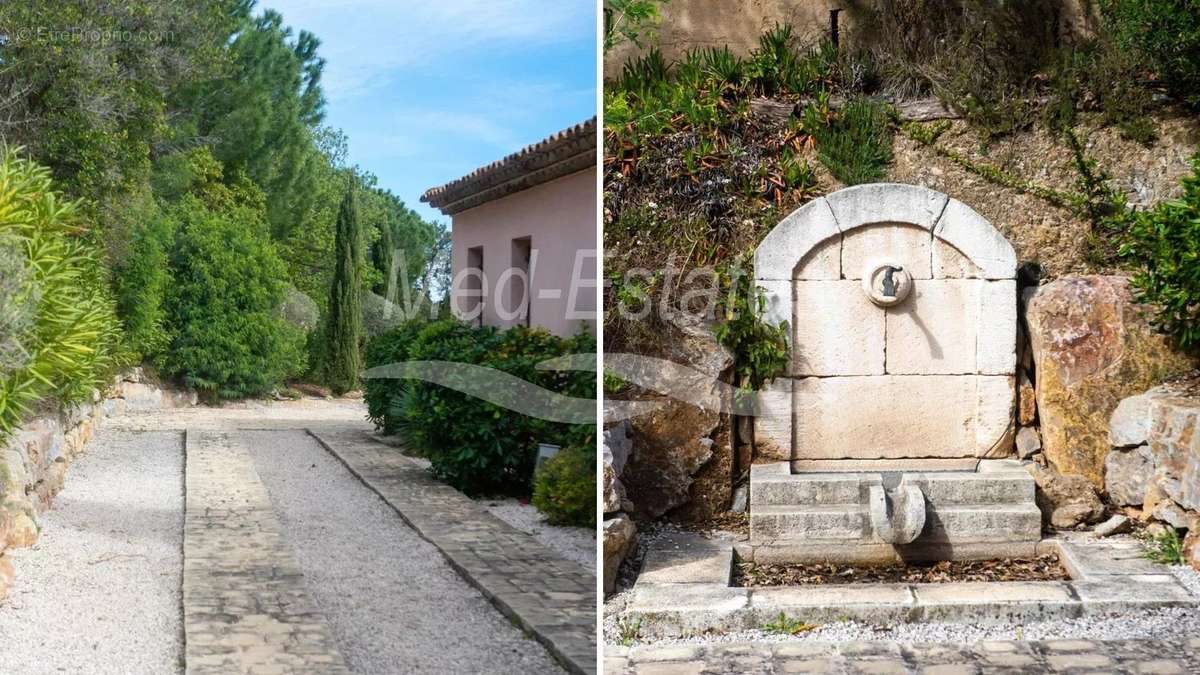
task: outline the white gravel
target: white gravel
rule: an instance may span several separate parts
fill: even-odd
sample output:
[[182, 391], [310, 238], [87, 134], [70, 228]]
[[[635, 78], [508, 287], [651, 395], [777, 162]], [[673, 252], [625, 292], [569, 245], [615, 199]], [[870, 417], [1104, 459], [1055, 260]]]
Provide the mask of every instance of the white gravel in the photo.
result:
[[[896, 624], [888, 626], [876, 626], [852, 621], [829, 624], [794, 637], [756, 630], [689, 638], [653, 640], [654, 645], [738, 642], [775, 642], [798, 641], [836, 642], [870, 640], [910, 643], [944, 642], [964, 644], [985, 640], [1029, 640], [1074, 639], [1113, 640], [1140, 638], [1164, 639], [1193, 637], [1200, 634], [1200, 608], [1169, 608], [1160, 610], [1128, 613], [1109, 616], [1051, 620], [1018, 624], [1000, 624], [980, 625], [953, 623]], [[623, 644], [623, 638], [617, 615], [624, 605], [629, 591], [625, 590], [609, 599], [605, 605], [604, 633], [607, 644]], [[1200, 572], [1184, 566], [1172, 566], [1171, 571], [1193, 594], [1200, 598]], [[644, 644], [637, 639], [629, 644]]]
[[271, 496], [275, 509], [307, 581], [308, 591], [323, 612], [345, 658], [356, 673], [562, 673], [539, 643], [527, 638], [449, 567], [437, 550], [408, 527], [396, 513], [302, 431], [244, 432], [258, 471]]
[[182, 672], [181, 581], [182, 574], [183, 472], [182, 439], [178, 432], [132, 433], [104, 429], [89, 446], [87, 453], [69, 467], [64, 488], [57, 496], [52, 509], [40, 517], [42, 530], [37, 544], [29, 549], [10, 551], [16, 571], [16, 582], [7, 599], [0, 603], [0, 672], [27, 675], [73, 673], [161, 674]]
[[488, 500], [482, 504], [491, 514], [504, 521], [514, 528], [531, 535], [538, 541], [564, 558], [578, 563], [595, 574], [596, 570], [596, 533], [594, 529], [548, 525], [541, 513], [530, 504], [524, 504], [515, 498], [505, 500]]

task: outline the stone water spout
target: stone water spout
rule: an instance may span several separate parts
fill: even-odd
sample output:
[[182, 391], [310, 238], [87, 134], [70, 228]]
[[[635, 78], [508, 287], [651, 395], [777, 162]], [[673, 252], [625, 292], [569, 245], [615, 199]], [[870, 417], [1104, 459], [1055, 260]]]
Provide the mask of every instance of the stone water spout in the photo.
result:
[[[904, 478], [896, 480], [885, 473], [883, 485], [873, 485], [870, 489], [869, 511], [871, 524], [875, 534], [882, 541], [892, 544], [910, 544], [923, 532], [926, 519], [925, 499], [922, 489], [917, 485], [911, 484]], [[893, 488], [887, 488], [889, 483], [894, 484]]]

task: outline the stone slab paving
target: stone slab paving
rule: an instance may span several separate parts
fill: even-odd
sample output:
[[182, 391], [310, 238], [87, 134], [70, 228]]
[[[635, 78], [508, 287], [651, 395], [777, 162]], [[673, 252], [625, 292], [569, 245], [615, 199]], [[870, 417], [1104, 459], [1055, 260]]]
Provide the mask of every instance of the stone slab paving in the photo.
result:
[[596, 671], [596, 576], [575, 562], [565, 560], [533, 538], [491, 515], [480, 505], [450, 487], [431, 478], [426, 470], [394, 449], [370, 438], [360, 427], [342, 425], [310, 428], [310, 433], [397, 512], [415, 530], [439, 549], [451, 565], [510, 618], [537, 639], [570, 671], [590, 674]]
[[190, 431], [186, 435], [183, 603], [186, 673], [242, 673], [260, 675], [291, 673], [318, 673], [334, 675], [350, 673], [319, 610], [306, 593], [304, 579], [282, 534], [267, 491], [257, 473], [248, 450], [222, 431]]
[[1200, 672], [1200, 636], [1188, 639], [1167, 641], [1143, 640], [1112, 641], [1066, 640], [1032, 642], [1014, 641], [981, 642], [973, 645], [872, 642], [819, 643], [815, 642], [735, 643], [702, 646], [684, 645], [605, 646], [604, 672], [609, 675], [677, 675], [711, 673], [802, 673], [962, 675], [982, 674], [1079, 673], [1146, 673], [1183, 675]]
[[1172, 607], [1198, 607], [1200, 602], [1166, 567], [1143, 558], [1137, 542], [1058, 538], [1047, 539], [1038, 544], [1038, 553], [1057, 554], [1071, 575], [1070, 581], [916, 583], [735, 587], [730, 584], [734, 542], [708, 539], [694, 533], [679, 533], [657, 539], [646, 553], [643, 571], [635, 583], [621, 617], [639, 625], [642, 637], [661, 638], [756, 630], [781, 613], [823, 623], [851, 620], [874, 624], [909, 622], [1018, 623], [1051, 619], [1099, 616]]

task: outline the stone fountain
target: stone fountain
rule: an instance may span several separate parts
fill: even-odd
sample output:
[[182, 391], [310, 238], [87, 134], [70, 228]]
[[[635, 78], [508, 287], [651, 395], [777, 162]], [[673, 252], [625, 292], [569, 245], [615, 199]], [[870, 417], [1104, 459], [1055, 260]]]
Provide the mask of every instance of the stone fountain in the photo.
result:
[[780, 221], [755, 252], [755, 274], [768, 299], [768, 321], [790, 323], [791, 355], [788, 370], [761, 395], [761, 415], [755, 418], [755, 443], [791, 460], [755, 465], [751, 471], [750, 542], [756, 562], [937, 560], [1033, 556], [1042, 531], [1033, 478], [1013, 459], [1017, 313], [1016, 258], [1012, 246], [989, 222], [965, 204], [935, 191], [912, 185], [870, 184], [844, 189], [810, 202]]

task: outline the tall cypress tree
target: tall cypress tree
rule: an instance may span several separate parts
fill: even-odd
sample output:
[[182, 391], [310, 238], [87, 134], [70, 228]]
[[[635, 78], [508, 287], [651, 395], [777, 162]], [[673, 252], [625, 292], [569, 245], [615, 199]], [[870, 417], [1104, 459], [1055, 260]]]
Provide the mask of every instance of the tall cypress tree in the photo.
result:
[[361, 231], [358, 220], [358, 207], [355, 193], [352, 187], [343, 198], [338, 214], [334, 252], [336, 259], [335, 271], [331, 291], [326, 332], [326, 381], [334, 394], [339, 395], [354, 388], [357, 384], [361, 367], [360, 341], [363, 330], [361, 301], [362, 283], [363, 245]]
[[381, 274], [381, 280], [375, 284], [374, 291], [379, 295], [386, 297], [393, 265], [395, 244], [392, 223], [386, 220], [381, 223], [379, 228], [380, 236], [373, 246], [371, 253], [372, 264]]

